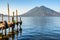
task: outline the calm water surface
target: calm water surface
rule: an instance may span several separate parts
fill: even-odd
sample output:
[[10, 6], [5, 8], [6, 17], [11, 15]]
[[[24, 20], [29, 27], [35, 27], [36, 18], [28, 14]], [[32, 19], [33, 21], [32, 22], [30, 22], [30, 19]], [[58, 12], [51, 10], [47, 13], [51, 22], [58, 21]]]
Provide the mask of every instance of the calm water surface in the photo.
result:
[[[22, 26], [22, 31], [19, 32], [17, 36], [17, 34], [15, 35], [14, 36], [13, 40], [60, 40], [60, 17], [22, 17], [22, 21], [23, 21], [21, 28]], [[8, 28], [7, 31], [8, 33]], [[4, 20], [6, 20], [5, 18]], [[19, 25], [18, 27], [20, 27]], [[20, 20], [20, 19], [19, 18], [19, 20]], [[16, 29], [16, 28], [15, 27], [15, 29]], [[10, 39], [11, 39], [11, 38], [10, 37]]]

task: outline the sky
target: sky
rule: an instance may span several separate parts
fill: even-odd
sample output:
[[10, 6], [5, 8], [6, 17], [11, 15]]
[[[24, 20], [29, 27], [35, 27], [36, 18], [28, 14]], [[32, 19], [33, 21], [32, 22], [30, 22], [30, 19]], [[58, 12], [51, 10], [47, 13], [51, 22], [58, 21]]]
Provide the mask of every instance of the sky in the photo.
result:
[[16, 14], [16, 8], [18, 11], [19, 16], [20, 15], [25, 13], [31, 9], [37, 6], [39, 7], [43, 5], [58, 12], [60, 12], [60, 0], [0, 0], [0, 13], [2, 14], [6, 14], [4, 15], [8, 14], [7, 9], [7, 3], [9, 3], [10, 9], [10, 15], [12, 15], [13, 10]]

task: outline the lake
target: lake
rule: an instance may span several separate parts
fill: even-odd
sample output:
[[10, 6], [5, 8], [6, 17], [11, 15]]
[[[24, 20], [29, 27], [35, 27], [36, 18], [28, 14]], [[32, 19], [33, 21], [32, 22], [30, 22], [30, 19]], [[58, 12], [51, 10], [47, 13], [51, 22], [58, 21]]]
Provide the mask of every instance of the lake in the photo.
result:
[[[14, 35], [13, 40], [60, 40], [60, 17], [22, 17], [22, 23], [23, 21], [21, 28], [22, 26], [22, 31], [19, 32], [17, 36], [17, 34]], [[5, 18], [4, 16], [4, 20], [7, 20], [6, 16]], [[12, 40], [12, 38], [9, 38], [9, 40]], [[16, 29], [16, 24], [15, 26], [15, 31]], [[7, 32], [8, 34], [8, 30], [7, 28]], [[17, 26], [20, 27], [20, 26], [21, 25]], [[19, 19], [20, 21], [20, 18]], [[0, 18], [0, 20], [1, 20], [1, 19]], [[4, 33], [3, 32], [3, 34], [4, 34]]]

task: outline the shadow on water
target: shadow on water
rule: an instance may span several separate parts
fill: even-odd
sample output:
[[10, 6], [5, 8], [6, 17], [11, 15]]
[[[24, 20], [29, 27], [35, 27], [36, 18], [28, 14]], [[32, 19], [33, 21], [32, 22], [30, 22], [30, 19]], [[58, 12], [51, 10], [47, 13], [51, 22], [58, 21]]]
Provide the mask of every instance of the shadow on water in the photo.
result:
[[22, 26], [21, 28], [22, 24], [22, 21], [20, 16], [20, 30], [19, 28], [20, 32], [20, 39], [22, 36]]
[[12, 40], [14, 40], [15, 36], [15, 34], [12, 34]]
[[22, 28], [20, 24], [20, 38], [22, 35]]
[[[17, 24], [17, 28], [16, 35], [12, 30], [12, 35], [11, 36], [12, 40], [15, 40], [15, 34], [16, 36], [16, 40], [18, 40], [19, 32], [20, 34], [20, 38], [22, 35], [22, 30], [21, 31], [18, 27], [18, 26]], [[22, 28], [21, 27], [20, 25], [21, 30]], [[20, 32], [18, 31], [20, 30]]]
[[22, 29], [18, 34], [18, 31], [16, 35], [16, 40], [18, 40], [19, 33], [20, 33], [20, 39], [22, 36]]
[[22, 29], [21, 24], [19, 29], [17, 24], [17, 29], [16, 36], [16, 40], [18, 40], [19, 32], [20, 34], [20, 38], [22, 35]]

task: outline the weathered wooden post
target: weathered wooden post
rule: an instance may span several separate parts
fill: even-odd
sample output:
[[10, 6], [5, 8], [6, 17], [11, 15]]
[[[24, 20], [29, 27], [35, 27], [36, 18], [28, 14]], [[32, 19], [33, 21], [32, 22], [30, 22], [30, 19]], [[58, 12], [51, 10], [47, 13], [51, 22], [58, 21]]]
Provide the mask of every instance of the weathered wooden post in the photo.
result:
[[[3, 38], [3, 28], [1, 29], [2, 31], [2, 40]], [[2, 23], [3, 21], [3, 14], [1, 15], [2, 19]]]
[[6, 29], [8, 26], [8, 25], [6, 21], [4, 21], [5, 27], [5, 37], [6, 35]]
[[2, 15], [2, 23], [3, 21], [3, 13]]
[[14, 11], [13, 13], [13, 22], [14, 20]]
[[10, 22], [10, 15], [9, 4], [8, 5], [8, 22]]
[[5, 37], [6, 35], [6, 27], [5, 29]]
[[[3, 38], [3, 26], [2, 28], [2, 40]], [[2, 23], [3, 21], [3, 13], [2, 15]]]
[[3, 13], [2, 16], [2, 22], [5, 24], [5, 37], [6, 35], [6, 24], [5, 23], [7, 22], [5, 21], [3, 22]]
[[18, 22], [18, 11], [16, 9], [16, 22]]
[[22, 25], [22, 21], [20, 16], [20, 32], [22, 30], [21, 25]]
[[18, 33], [18, 11], [16, 9], [16, 19], [17, 31]]
[[14, 11], [13, 13], [12, 20], [13, 24], [12, 29], [12, 33], [14, 30], [14, 24], [15, 26], [14, 19]]
[[3, 27], [2, 29], [2, 40], [3, 38]]
[[[9, 4], [7, 4], [8, 8], [8, 22], [10, 22], [10, 15]], [[9, 33], [10, 31], [10, 26], [9, 28]]]

